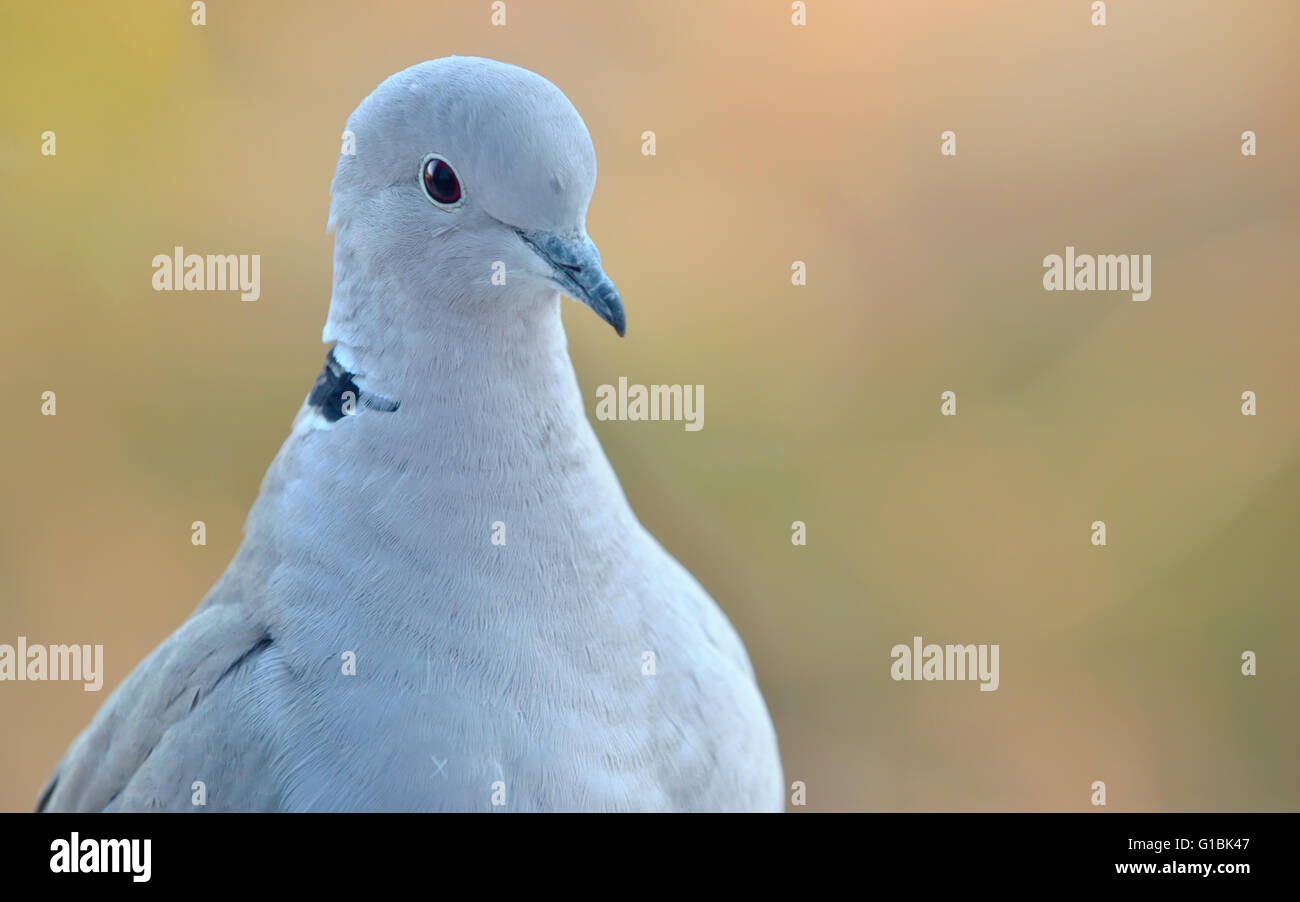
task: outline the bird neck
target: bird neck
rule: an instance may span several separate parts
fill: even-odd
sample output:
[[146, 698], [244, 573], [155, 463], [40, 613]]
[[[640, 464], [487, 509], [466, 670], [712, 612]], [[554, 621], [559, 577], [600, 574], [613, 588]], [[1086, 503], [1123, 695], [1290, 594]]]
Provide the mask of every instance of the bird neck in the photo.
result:
[[500, 313], [484, 317], [465, 315], [444, 304], [428, 308], [428, 329], [388, 329], [381, 342], [360, 342], [341, 330], [332, 355], [360, 391], [358, 419], [350, 433], [384, 459], [462, 477], [472, 483], [491, 482], [494, 489], [511, 485], [563, 484], [566, 490], [602, 493], [620, 508], [627, 503], [589, 421], [567, 347], [558, 292], [548, 292], [531, 297], [491, 299]]

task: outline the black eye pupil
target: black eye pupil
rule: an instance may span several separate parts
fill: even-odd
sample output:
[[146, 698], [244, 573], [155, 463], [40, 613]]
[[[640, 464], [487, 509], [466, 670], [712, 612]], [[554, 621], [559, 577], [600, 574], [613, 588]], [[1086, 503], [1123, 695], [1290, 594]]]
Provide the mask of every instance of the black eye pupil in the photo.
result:
[[426, 191], [431, 198], [440, 204], [451, 204], [460, 200], [461, 190], [459, 182], [452, 168], [444, 160], [432, 159], [426, 163], [424, 171], [424, 183]]

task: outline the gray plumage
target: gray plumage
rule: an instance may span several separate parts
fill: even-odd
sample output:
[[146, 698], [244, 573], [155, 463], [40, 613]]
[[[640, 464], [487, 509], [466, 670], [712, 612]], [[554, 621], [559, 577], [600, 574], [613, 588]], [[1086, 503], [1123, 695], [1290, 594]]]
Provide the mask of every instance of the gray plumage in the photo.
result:
[[[487, 60], [451, 57], [408, 68], [382, 83], [349, 119], [357, 153], [339, 157], [329, 223], [336, 234], [333, 296], [324, 333], [339, 372], [324, 372], [264, 479], [235, 559], [192, 616], [125, 679], [60, 761], [38, 807], [51, 810], [780, 810], [785, 794], [775, 735], [743, 645], [713, 600], [637, 521], [586, 417], [560, 320], [560, 289], [590, 306], [622, 333], [623, 307], [584, 228], [595, 179], [595, 151], [579, 114], [557, 88], [532, 72]], [[455, 204], [439, 204], [421, 184], [422, 168], [431, 154], [453, 167], [463, 194]], [[191, 804], [199, 780], [207, 791], [204, 809]], [[491, 281], [496, 262], [504, 263], [506, 285]], [[642, 673], [645, 652], [654, 653], [654, 676]], [[344, 410], [346, 384], [362, 396]], [[346, 654], [355, 655], [356, 675], [343, 673]], [[493, 544], [494, 523], [504, 524], [504, 544]]]

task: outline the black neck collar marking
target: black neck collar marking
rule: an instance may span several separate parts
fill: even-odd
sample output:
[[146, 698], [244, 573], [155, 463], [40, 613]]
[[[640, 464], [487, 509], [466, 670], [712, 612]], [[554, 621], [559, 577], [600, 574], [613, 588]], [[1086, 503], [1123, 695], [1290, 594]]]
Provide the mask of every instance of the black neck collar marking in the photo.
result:
[[[309, 405], [316, 408], [328, 422], [335, 422], [344, 416], [357, 413], [361, 407], [383, 412], [392, 412], [398, 409], [400, 402], [375, 394], [363, 391], [357, 384], [354, 375], [346, 371], [337, 361], [332, 348], [326, 358], [324, 366], [314, 384], [307, 400]], [[352, 392], [351, 399], [343, 396], [348, 392]], [[350, 410], [343, 409], [350, 402]]]

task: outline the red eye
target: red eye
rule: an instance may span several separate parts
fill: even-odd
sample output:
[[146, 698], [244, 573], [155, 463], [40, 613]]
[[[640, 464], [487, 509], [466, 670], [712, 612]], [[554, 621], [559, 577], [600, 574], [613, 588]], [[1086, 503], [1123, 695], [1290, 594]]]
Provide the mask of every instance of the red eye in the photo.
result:
[[451, 205], [460, 200], [462, 192], [458, 178], [451, 167], [443, 160], [436, 158], [432, 158], [425, 162], [423, 173], [423, 182], [427, 195], [437, 203], [444, 205]]

